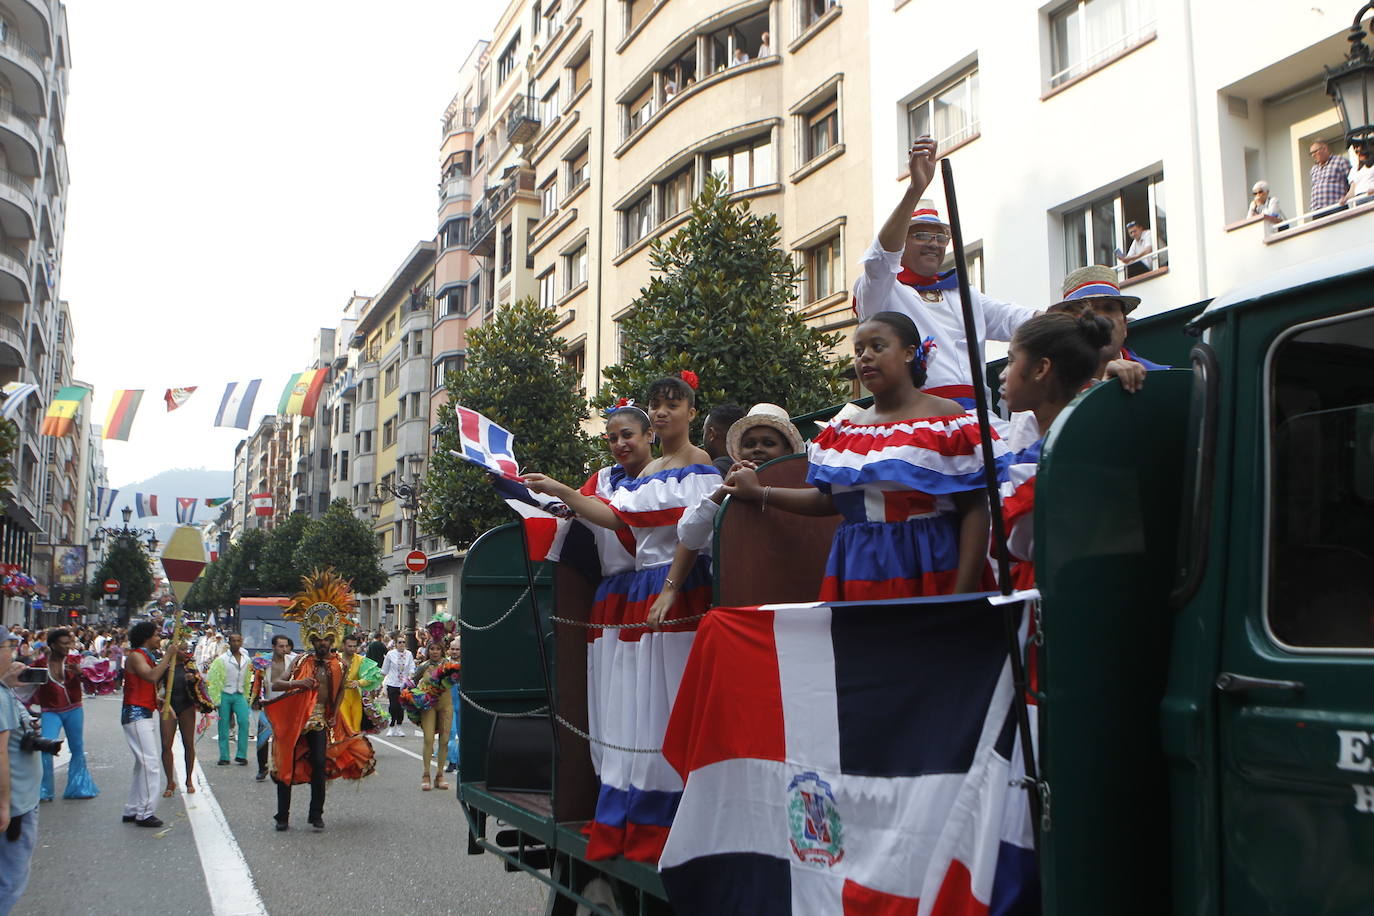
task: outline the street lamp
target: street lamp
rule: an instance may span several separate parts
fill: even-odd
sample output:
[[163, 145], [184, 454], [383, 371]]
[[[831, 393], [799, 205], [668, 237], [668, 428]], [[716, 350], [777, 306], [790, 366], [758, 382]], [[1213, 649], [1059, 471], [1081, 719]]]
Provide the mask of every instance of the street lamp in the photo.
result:
[[1374, 53], [1364, 41], [1366, 34], [1361, 24], [1362, 17], [1374, 10], [1374, 0], [1367, 2], [1357, 11], [1347, 39], [1352, 46], [1345, 62], [1335, 68], [1326, 68], [1326, 90], [1336, 104], [1345, 127], [1347, 143], [1354, 145], [1374, 141]]
[[[101, 552], [106, 538], [131, 545], [137, 543], [145, 547], [151, 553], [156, 553], [159, 545], [154, 528], [130, 528], [129, 523], [133, 510], [127, 506], [120, 511], [123, 521], [122, 527], [99, 527], [90, 537], [91, 544], [97, 552]], [[123, 586], [121, 585], [120, 602], [127, 612], [128, 608], [123, 596]], [[127, 619], [127, 613], [120, 616]]]
[[[411, 476], [409, 480], [403, 477], [395, 485], [379, 481], [375, 488], [375, 494], [370, 501], [373, 519], [380, 518], [380, 509], [385, 494], [398, 501], [404, 519], [409, 525], [409, 544], [412, 549], [417, 548], [417, 518], [422, 494], [421, 473], [424, 460], [423, 456], [413, 454], [405, 457]], [[407, 627], [412, 635], [417, 625], [418, 599], [412, 592], [407, 601]]]

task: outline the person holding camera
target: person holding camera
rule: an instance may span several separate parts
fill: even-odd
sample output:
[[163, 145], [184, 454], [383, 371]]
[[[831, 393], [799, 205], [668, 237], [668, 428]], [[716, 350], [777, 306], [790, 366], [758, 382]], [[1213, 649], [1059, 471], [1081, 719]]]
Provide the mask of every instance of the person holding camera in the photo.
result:
[[157, 653], [161, 646], [158, 624], [151, 621], [140, 621], [129, 630], [129, 640], [132, 650], [128, 657], [120, 721], [134, 758], [134, 767], [129, 795], [123, 810], [123, 821], [142, 827], [159, 828], [164, 824], [156, 815], [159, 781], [161, 770], [157, 686], [174, 660], [178, 658], [179, 638], [175, 636], [166, 654], [159, 659]]
[[30, 864], [37, 840], [39, 795], [41, 778], [40, 755], [56, 753], [61, 743], [40, 738], [23, 705], [14, 692], [28, 666], [15, 658], [15, 648], [19, 641], [18, 634], [0, 629], [0, 834], [0, 916], [8, 914], [25, 891], [29, 878]]
[[[35, 698], [42, 712], [42, 733], [44, 738], [55, 739], [64, 731], [71, 753], [63, 799], [90, 799], [99, 794], [88, 767], [84, 751], [84, 727], [83, 686], [79, 655], [72, 653], [73, 636], [68, 629], [56, 628], [48, 632], [49, 656], [47, 660], [47, 682], [38, 688]], [[54, 768], [52, 758], [45, 754], [42, 759], [41, 801], [52, 801], [55, 796]]]

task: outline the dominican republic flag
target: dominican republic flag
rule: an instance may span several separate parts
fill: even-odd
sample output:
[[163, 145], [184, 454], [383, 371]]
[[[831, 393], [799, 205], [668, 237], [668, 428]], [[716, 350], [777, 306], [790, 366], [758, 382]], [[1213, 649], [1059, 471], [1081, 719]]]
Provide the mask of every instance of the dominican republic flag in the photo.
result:
[[197, 498], [190, 498], [183, 497], [177, 498], [176, 517], [178, 524], [193, 524], [196, 507], [198, 502]]
[[96, 513], [98, 518], [107, 518], [112, 510], [119, 490], [105, 487], [97, 487], [97, 500]]
[[248, 429], [250, 423], [253, 405], [262, 380], [256, 379], [246, 382], [232, 382], [227, 385], [213, 425], [233, 428]]
[[135, 493], [135, 509], [137, 514], [140, 518], [158, 515], [157, 500], [157, 496], [139, 493]]
[[480, 466], [496, 474], [509, 478], [519, 477], [518, 464], [513, 453], [513, 435], [506, 430], [475, 411], [455, 405], [454, 412], [457, 423], [460, 442], [459, 449], [451, 452], [455, 456]]
[[274, 508], [274, 503], [272, 493], [264, 493], [254, 494], [250, 496], [250, 504], [255, 514], [259, 516], [269, 516], [273, 514]]
[[489, 478], [493, 486], [506, 504], [521, 518], [531, 561], [542, 562], [547, 556], [558, 532], [560, 520], [570, 518], [573, 512], [561, 501], [547, 496], [535, 494], [522, 484], [506, 477], [492, 474]]
[[[659, 864], [671, 904], [679, 916], [776, 916], [780, 914], [907, 914], [929, 916], [1039, 913], [1037, 866], [1026, 790], [1008, 785], [1022, 774], [1002, 605], [989, 598], [937, 598], [908, 601], [767, 606], [753, 609], [715, 609], [701, 625], [675, 700], [662, 753], [685, 779], [685, 788]], [[1022, 603], [1021, 645], [1033, 592], [1018, 592], [1010, 599]]]

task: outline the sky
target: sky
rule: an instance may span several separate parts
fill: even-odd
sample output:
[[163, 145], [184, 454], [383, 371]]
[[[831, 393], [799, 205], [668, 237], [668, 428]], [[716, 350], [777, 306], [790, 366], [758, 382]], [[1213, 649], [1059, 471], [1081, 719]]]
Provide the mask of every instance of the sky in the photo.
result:
[[[243, 431], [211, 427], [227, 382], [263, 378], [253, 418], [273, 412], [286, 378], [308, 366], [317, 329], [335, 326], [350, 295], [377, 292], [417, 242], [435, 236], [441, 116], [458, 88], [457, 71], [476, 41], [487, 38], [508, 0], [195, 0], [67, 0], [71, 68], [65, 128], [70, 175], [60, 293], [72, 306], [76, 379], [93, 384], [92, 422], [103, 423], [114, 389], [146, 389], [129, 441], [103, 443], [110, 483], [120, 487], [174, 467], [229, 470]], [[198, 386], [186, 405], [169, 414], [161, 400], [166, 387]]]

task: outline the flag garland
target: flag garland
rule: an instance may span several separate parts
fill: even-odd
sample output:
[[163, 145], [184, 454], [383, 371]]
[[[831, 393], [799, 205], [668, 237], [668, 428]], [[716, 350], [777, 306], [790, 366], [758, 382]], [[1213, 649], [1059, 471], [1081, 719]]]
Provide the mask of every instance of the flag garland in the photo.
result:
[[50, 404], [41, 431], [42, 435], [57, 436], [64, 436], [72, 432], [75, 427], [75, 416], [85, 398], [91, 394], [91, 389], [81, 386], [67, 386], [59, 390]]
[[176, 501], [176, 519], [178, 524], [187, 525], [193, 524], [195, 512], [199, 500], [193, 497], [178, 497]]
[[139, 518], [158, 515], [157, 501], [158, 496], [140, 493], [135, 493], [135, 510]]
[[206, 506], [210, 508], [216, 508], [230, 501], [231, 497], [221, 497], [217, 498], [206, 498], [204, 501]]
[[0, 392], [6, 394], [6, 399], [0, 407], [0, 419], [11, 420], [15, 419], [28, 397], [38, 391], [38, 386], [33, 383], [26, 383], [15, 381], [4, 384]]
[[134, 418], [141, 402], [144, 390], [115, 390], [106, 417], [102, 438], [106, 440], [128, 441]]
[[214, 422], [215, 426], [238, 428], [247, 430], [249, 426], [254, 402], [261, 384], [261, 379], [255, 379], [248, 382], [232, 382], [227, 385]]
[[284, 387], [278, 406], [278, 415], [296, 415], [314, 418], [319, 397], [328, 375], [328, 369], [321, 368], [308, 370], [292, 375]]
[[250, 503], [256, 516], [272, 516], [274, 509], [274, 501], [271, 492], [261, 493], [250, 495]]
[[107, 518], [112, 510], [119, 491], [118, 489], [103, 487], [97, 487], [97, 503], [96, 510], [98, 518]]
[[168, 388], [164, 395], [164, 400], [166, 404], [166, 408], [168, 412], [176, 409], [184, 404], [190, 397], [192, 393], [196, 390], [197, 386], [190, 386], [188, 387]]

